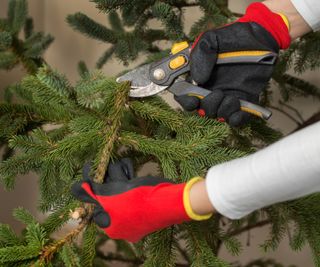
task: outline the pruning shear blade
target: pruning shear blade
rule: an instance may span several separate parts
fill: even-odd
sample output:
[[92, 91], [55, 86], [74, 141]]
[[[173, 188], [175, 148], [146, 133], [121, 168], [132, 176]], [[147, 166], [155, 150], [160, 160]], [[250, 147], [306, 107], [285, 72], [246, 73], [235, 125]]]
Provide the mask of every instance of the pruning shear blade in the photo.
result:
[[152, 64], [146, 64], [131, 71], [117, 78], [116, 82], [130, 81], [131, 83], [131, 88], [132, 88], [129, 93], [130, 98], [131, 97], [145, 97], [155, 95], [162, 91], [166, 90], [169, 86], [164, 86], [158, 85], [152, 82], [149, 78], [149, 74], [150, 66]]

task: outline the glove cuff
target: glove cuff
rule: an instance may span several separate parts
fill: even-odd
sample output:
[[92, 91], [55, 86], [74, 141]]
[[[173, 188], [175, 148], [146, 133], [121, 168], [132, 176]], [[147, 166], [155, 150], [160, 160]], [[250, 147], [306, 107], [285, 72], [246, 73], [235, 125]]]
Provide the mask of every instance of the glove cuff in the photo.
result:
[[236, 22], [254, 22], [258, 24], [264, 28], [272, 35], [279, 45], [280, 49], [286, 49], [290, 46], [291, 38], [289, 32], [289, 22], [285, 15], [272, 12], [268, 7], [261, 3], [253, 3], [246, 9], [246, 14]]
[[183, 201], [186, 212], [189, 217], [194, 220], [200, 221], [210, 219], [208, 218], [212, 217], [213, 213], [211, 213], [204, 215], [200, 215], [195, 213], [192, 209], [190, 201], [190, 190], [193, 185], [198, 182], [204, 180], [203, 178], [199, 177], [195, 177], [186, 183], [186, 184], [184, 188], [183, 195]]

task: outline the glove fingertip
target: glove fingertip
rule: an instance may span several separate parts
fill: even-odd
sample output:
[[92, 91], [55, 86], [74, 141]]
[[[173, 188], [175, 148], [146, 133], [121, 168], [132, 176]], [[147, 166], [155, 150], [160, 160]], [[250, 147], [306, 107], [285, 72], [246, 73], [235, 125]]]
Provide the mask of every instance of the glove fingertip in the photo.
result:
[[74, 183], [71, 188], [71, 192], [74, 197], [83, 202], [97, 204], [98, 202], [91, 196], [90, 195], [86, 190], [83, 185], [85, 184], [89, 184], [86, 182], [80, 181], [75, 183]]
[[101, 228], [106, 228], [111, 225], [110, 224], [111, 222], [109, 214], [103, 210], [104, 209], [100, 206], [96, 206], [98, 207], [95, 207], [93, 215], [93, 221]]
[[224, 95], [222, 91], [220, 90], [215, 90], [212, 92], [204, 98], [201, 102], [200, 108], [204, 110], [205, 111], [205, 115], [210, 118], [216, 118], [217, 114], [217, 111], [224, 97]]
[[121, 159], [121, 161], [123, 170], [128, 178], [130, 180], [134, 178], [134, 169], [132, 160], [129, 158], [125, 158]]
[[83, 170], [82, 168], [82, 172], [84, 180], [89, 181], [91, 180], [90, 177], [91, 163], [90, 162], [86, 162], [84, 165]]
[[228, 122], [228, 124], [232, 127], [238, 127], [242, 126], [246, 124], [252, 119], [252, 115], [246, 112], [242, 111], [239, 111], [234, 113], [229, 117]]
[[121, 159], [120, 161], [116, 161], [112, 163], [111, 162], [108, 166], [107, 173], [106, 171], [105, 183], [116, 182], [122, 181], [125, 182], [129, 180], [130, 179], [128, 176], [128, 168], [126, 167], [126, 163], [124, 163]]
[[197, 97], [193, 96], [184, 95], [182, 96], [174, 96], [175, 100], [182, 106], [184, 110], [188, 111], [192, 111], [198, 108], [200, 104], [200, 100]]

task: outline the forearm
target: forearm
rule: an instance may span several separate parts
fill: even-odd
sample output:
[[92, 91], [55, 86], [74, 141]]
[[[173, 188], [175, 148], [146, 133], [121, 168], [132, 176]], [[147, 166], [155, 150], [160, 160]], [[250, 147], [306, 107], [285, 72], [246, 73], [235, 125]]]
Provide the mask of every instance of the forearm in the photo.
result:
[[206, 187], [210, 201], [217, 211], [227, 217], [234, 219], [240, 218], [258, 209], [280, 202], [296, 199], [300, 197], [320, 191], [320, 169], [319, 165], [320, 159], [320, 123], [317, 123], [296, 133], [284, 138], [278, 142], [264, 149], [249, 156], [228, 162], [212, 167], [209, 171], [206, 178]]
[[304, 35], [312, 30], [311, 28], [292, 3], [291, 0], [267, 0], [263, 2], [272, 12], [277, 13], [282, 13], [288, 18], [290, 26], [289, 32], [292, 39], [293, 40], [294, 40]]
[[190, 192], [190, 201], [191, 207], [194, 212], [199, 215], [205, 215], [211, 213], [215, 213], [216, 211], [210, 200], [207, 192], [205, 180], [196, 183], [191, 187]]

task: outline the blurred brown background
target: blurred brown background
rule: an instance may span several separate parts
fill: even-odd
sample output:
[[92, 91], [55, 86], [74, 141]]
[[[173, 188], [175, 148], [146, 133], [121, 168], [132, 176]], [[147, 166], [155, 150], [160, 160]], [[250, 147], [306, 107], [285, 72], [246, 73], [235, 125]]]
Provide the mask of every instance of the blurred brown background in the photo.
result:
[[[55, 37], [55, 41], [45, 55], [46, 61], [53, 67], [66, 74], [69, 79], [74, 82], [78, 79], [77, 72], [77, 64], [79, 60], [84, 60], [90, 68], [94, 68], [95, 62], [106, 48], [106, 45], [87, 38], [80, 34], [73, 31], [67, 24], [65, 20], [66, 15], [80, 11], [97, 20], [103, 24], [107, 24], [106, 15], [98, 12], [93, 3], [88, 0], [71, 0], [67, 1], [59, 0], [29, 0], [29, 10], [31, 15], [35, 20], [35, 26], [37, 30], [41, 30], [51, 34]], [[267, 238], [268, 228], [262, 228], [250, 232], [250, 246], [247, 247], [247, 234], [243, 235], [241, 239], [244, 245], [244, 252], [238, 257], [231, 257], [223, 250], [220, 256], [226, 259], [245, 263], [249, 261], [260, 257], [277, 259], [286, 265], [294, 264], [297, 266], [306, 267], [313, 266], [310, 252], [308, 248], [304, 249], [301, 253], [293, 253], [288, 247], [288, 240], [283, 241], [280, 248], [277, 252], [265, 254], [260, 251], [258, 244]], [[18, 179], [17, 185], [15, 191], [11, 192], [4, 192], [0, 187], [0, 222], [14, 225], [18, 231], [22, 227], [16, 223], [11, 216], [11, 212], [13, 208], [20, 206], [27, 208], [36, 215], [37, 187], [37, 180], [35, 175], [29, 174]], [[5, 86], [19, 80], [24, 74], [22, 68], [17, 68], [9, 72], [0, 71], [0, 94]], [[319, 102], [313, 102], [309, 99], [296, 99], [295, 104], [302, 111], [303, 118], [309, 118], [315, 111], [319, 110]], [[274, 112], [274, 115], [270, 122], [275, 127], [280, 129], [284, 132], [288, 132], [296, 127], [294, 123], [278, 112]], [[103, 69], [104, 73], [110, 76], [114, 76], [125, 68], [116, 60], [111, 60]], [[254, 1], [242, 0], [230, 0], [230, 9], [239, 12], [243, 12], [248, 4]], [[200, 15], [200, 11], [195, 8], [191, 8], [186, 12], [185, 19], [187, 29]], [[319, 71], [304, 73], [304, 78], [317, 85], [320, 85], [320, 78]], [[7, 7], [7, 0], [0, 0], [0, 17], [5, 16]], [[177, 105], [169, 94], [165, 94], [164, 98], [173, 105]], [[143, 57], [139, 62], [135, 62], [131, 67], [143, 61]]]

